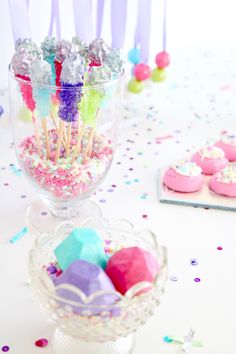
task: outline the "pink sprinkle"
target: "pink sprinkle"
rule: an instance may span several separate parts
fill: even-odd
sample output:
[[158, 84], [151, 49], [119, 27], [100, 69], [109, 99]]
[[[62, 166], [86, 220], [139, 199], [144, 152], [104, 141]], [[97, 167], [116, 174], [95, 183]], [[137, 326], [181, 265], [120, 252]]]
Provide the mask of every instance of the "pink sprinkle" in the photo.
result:
[[223, 250], [223, 247], [219, 246], [218, 245], [217, 250], [221, 250], [219, 251]]
[[39, 340], [35, 341], [35, 346], [40, 347], [46, 347], [48, 344], [48, 340], [45, 338], [40, 338], [42, 339], [37, 339]]
[[164, 140], [169, 139], [174, 137], [170, 134], [170, 135], [163, 136], [157, 137], [156, 138], [156, 143], [158, 141], [159, 143], [160, 140]]
[[58, 269], [56, 273], [57, 278], [58, 277], [62, 274], [62, 270], [60, 269]]
[[148, 217], [148, 215], [144, 214], [141, 216], [145, 219], [149, 218]]

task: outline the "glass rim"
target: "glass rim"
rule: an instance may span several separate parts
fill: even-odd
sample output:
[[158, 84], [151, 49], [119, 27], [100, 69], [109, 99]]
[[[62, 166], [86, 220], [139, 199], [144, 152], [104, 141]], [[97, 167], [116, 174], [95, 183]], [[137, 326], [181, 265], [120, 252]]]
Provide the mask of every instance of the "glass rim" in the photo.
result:
[[[10, 63], [8, 67], [8, 72], [10, 77], [16, 81], [20, 83], [23, 83], [32, 87], [34, 86], [37, 87], [42, 87], [47, 88], [53, 90], [60, 91], [62, 90], [62, 86], [51, 85], [45, 84], [36, 83], [32, 84], [31, 80], [26, 80], [22, 78], [15, 76], [14, 72], [12, 68], [12, 64]], [[119, 77], [116, 79], [112, 79], [108, 81], [92, 85], [84, 85], [76, 87], [82, 91], [90, 90], [94, 89], [112, 87], [114, 86], [123, 79], [125, 75], [125, 71], [123, 70]], [[76, 88], [72, 86], [70, 87], [63, 87], [63, 90], [71, 90]]]

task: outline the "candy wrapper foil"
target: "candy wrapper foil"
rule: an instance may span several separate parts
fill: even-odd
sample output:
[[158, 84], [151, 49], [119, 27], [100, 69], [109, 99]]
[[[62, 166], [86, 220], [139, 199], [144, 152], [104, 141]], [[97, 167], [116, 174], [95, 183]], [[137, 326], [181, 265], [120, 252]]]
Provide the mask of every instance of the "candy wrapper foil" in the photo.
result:
[[79, 56], [75, 53], [73, 53], [70, 57], [66, 58], [62, 64], [61, 79], [64, 83], [77, 84], [75, 83], [81, 82], [83, 81], [84, 69], [84, 60]]
[[121, 54], [119, 50], [115, 49], [114, 49], [108, 53], [104, 59], [104, 62], [102, 63], [106, 64], [116, 77], [114, 77], [112, 78], [117, 78], [117, 76], [123, 72], [124, 62], [121, 58]]
[[53, 55], [55, 57], [56, 52], [57, 48], [57, 41], [55, 37], [46, 37], [43, 42], [42, 41], [41, 47], [43, 54], [44, 59], [45, 59]]
[[88, 47], [79, 37], [76, 36], [72, 38], [72, 42], [75, 48], [74, 48], [77, 53], [81, 56], [85, 58], [85, 60], [89, 60]]
[[50, 85], [51, 83], [51, 67], [49, 63], [44, 60], [41, 59], [34, 62], [32, 64], [30, 72], [30, 78], [33, 84], [46, 85]]
[[111, 80], [112, 76], [112, 74], [108, 66], [104, 64], [105, 65], [99, 66], [95, 66], [91, 67], [89, 74], [88, 82], [88, 85], [94, 85], [98, 83], [103, 83], [108, 81]]
[[15, 75], [20, 75], [22, 76], [29, 77], [30, 68], [32, 64], [32, 62], [42, 57], [42, 53], [41, 51], [34, 42], [30, 39], [26, 39], [22, 40], [20, 39], [16, 41], [15, 49], [15, 53], [13, 56], [11, 64]]
[[58, 42], [56, 46], [56, 51], [55, 60], [60, 63], [61, 63], [68, 57], [69, 57], [72, 51], [72, 43], [68, 41], [64, 40], [62, 40]]
[[93, 67], [94, 65], [97, 66], [102, 65], [103, 62], [107, 55], [111, 52], [111, 48], [105, 43], [103, 39], [94, 39], [89, 45], [89, 58], [92, 65]]

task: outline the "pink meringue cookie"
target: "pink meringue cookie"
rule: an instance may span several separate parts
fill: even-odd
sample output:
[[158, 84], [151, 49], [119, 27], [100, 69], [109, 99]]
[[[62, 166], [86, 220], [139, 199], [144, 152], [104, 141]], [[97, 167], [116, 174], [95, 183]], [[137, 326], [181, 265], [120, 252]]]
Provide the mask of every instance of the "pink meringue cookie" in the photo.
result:
[[181, 161], [180, 163], [167, 169], [164, 175], [163, 180], [164, 185], [173, 190], [180, 192], [189, 193], [199, 191], [203, 186], [204, 181], [203, 180], [202, 172], [201, 168], [192, 162]]
[[236, 160], [236, 135], [232, 134], [228, 134], [225, 130], [224, 132], [222, 132], [220, 140], [216, 142], [215, 146], [219, 147], [220, 148], [224, 151], [226, 158], [231, 162], [235, 162]]
[[193, 155], [191, 161], [195, 162], [196, 164], [202, 168], [203, 174], [208, 175], [212, 175], [217, 172], [221, 170], [228, 165], [228, 161], [225, 157], [224, 152], [223, 150], [215, 146], [205, 146], [199, 151]]
[[209, 184], [209, 188], [214, 192], [217, 194], [229, 197], [234, 198], [236, 197], [236, 167], [234, 166], [228, 166], [221, 171], [213, 175], [210, 180]]

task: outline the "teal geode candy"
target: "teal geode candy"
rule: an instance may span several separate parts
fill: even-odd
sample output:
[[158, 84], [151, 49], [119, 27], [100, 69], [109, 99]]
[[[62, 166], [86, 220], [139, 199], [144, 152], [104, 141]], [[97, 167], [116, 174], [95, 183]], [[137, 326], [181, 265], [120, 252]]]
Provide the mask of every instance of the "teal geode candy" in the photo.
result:
[[104, 268], [106, 267], [107, 259], [103, 246], [103, 242], [96, 232], [95, 230], [87, 228], [77, 228], [72, 231], [68, 237], [63, 240], [61, 244], [54, 250], [54, 253], [58, 262], [59, 266], [63, 271], [67, 269], [74, 261], [79, 260], [84, 260], [92, 263]]

